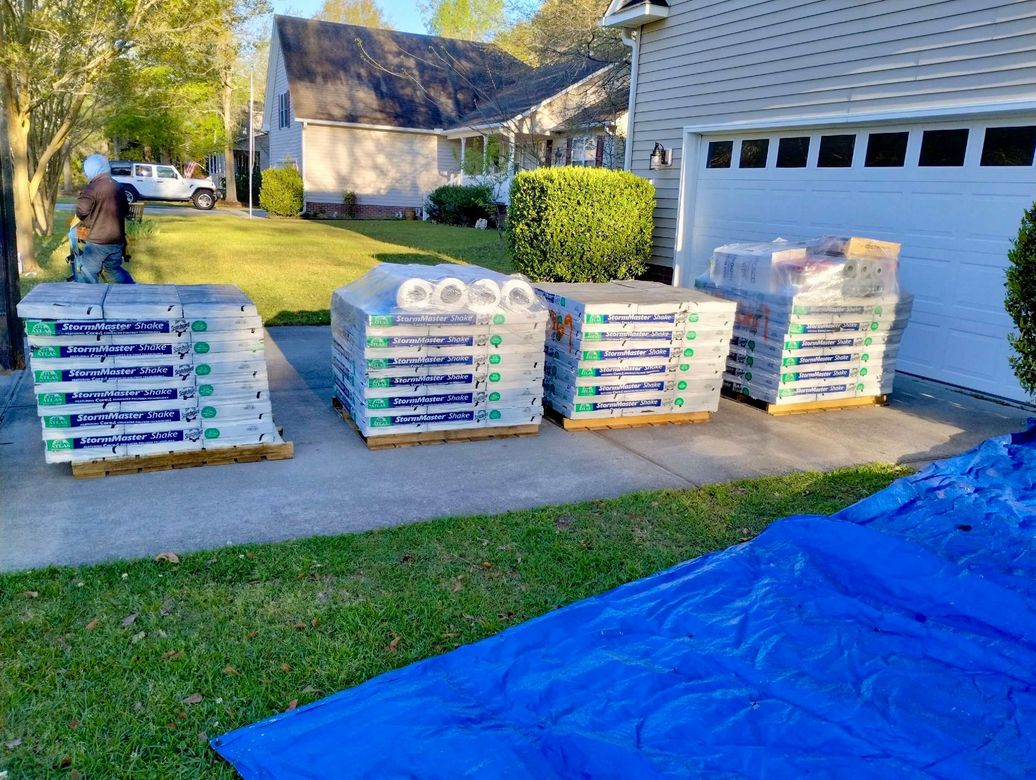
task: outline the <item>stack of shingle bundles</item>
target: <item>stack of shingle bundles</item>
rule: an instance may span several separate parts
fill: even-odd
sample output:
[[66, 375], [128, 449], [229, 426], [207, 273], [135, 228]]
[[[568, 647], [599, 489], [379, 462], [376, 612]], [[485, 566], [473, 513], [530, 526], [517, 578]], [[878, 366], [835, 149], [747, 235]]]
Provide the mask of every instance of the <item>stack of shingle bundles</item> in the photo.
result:
[[526, 281], [474, 267], [451, 265], [429, 266], [383, 264], [355, 282], [335, 291], [332, 297], [333, 371], [336, 395], [365, 437], [409, 433], [539, 424], [542, 414], [543, 351], [546, 311]]
[[262, 325], [255, 307], [239, 289], [231, 286], [103, 285], [52, 283], [36, 286], [17, 307], [28, 337], [36, 397], [48, 462], [93, 460], [281, 441], [271, 414]]
[[613, 282], [604, 284], [541, 283], [536, 288], [550, 311], [546, 369], [545, 402], [560, 414], [572, 420], [713, 411], [717, 410], [723, 373], [736, 307], [729, 302], [697, 291], [648, 282]]
[[911, 311], [912, 297], [899, 288], [897, 277], [899, 244], [863, 238], [825, 237], [802, 243], [734, 244], [716, 248], [708, 271], [695, 282], [701, 290], [738, 302], [738, 316], [724, 377], [725, 390], [778, 405], [881, 396], [892, 391], [897, 352]]

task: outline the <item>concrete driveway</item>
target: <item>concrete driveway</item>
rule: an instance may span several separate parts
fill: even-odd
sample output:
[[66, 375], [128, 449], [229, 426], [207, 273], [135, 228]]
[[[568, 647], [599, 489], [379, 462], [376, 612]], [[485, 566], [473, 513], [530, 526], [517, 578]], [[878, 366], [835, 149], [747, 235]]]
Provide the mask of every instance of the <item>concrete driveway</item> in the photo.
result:
[[152, 555], [163, 550], [182, 552], [248, 542], [265, 542], [317, 535], [346, 533], [452, 515], [482, 514], [614, 496], [653, 488], [681, 488], [732, 479], [877, 462], [918, 464], [959, 453], [989, 437], [1023, 429], [1030, 411], [978, 399], [945, 386], [900, 376], [891, 406], [777, 418], [736, 402], [725, 401], [709, 424], [570, 434], [547, 422], [537, 437], [370, 452], [330, 408], [329, 328], [269, 328], [268, 359], [275, 416], [296, 448], [295, 460], [201, 468], [81, 481], [72, 479], [67, 465], [45, 465], [30, 380], [24, 373], [0, 378], [0, 571], [56, 564], [75, 564]]

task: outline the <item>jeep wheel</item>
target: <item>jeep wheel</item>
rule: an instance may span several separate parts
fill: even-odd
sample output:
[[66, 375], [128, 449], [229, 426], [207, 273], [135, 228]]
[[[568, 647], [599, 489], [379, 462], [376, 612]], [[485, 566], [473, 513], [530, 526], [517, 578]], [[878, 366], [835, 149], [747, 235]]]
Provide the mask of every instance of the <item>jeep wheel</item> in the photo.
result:
[[213, 193], [209, 190], [199, 190], [192, 194], [192, 201], [195, 208], [202, 210], [210, 210], [214, 208], [215, 204], [215, 198]]
[[135, 188], [129, 185], [123, 185], [123, 189], [127, 202], [131, 205], [140, 199], [138, 193]]

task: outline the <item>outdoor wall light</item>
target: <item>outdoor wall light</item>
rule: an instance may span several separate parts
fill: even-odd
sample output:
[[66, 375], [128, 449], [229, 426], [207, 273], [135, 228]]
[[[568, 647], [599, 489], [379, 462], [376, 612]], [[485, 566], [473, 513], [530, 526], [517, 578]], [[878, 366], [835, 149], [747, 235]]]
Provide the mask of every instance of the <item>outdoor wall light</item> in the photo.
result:
[[672, 166], [672, 149], [666, 149], [661, 143], [656, 142], [649, 159], [649, 170], [659, 170], [663, 168], [668, 168]]

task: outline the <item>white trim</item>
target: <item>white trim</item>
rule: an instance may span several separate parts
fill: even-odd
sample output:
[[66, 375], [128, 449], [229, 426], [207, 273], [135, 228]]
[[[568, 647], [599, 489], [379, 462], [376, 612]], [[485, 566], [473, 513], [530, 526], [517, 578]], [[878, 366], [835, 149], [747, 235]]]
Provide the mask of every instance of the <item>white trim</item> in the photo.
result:
[[929, 119], [954, 118], [965, 118], [974, 119], [1019, 113], [1036, 112], [1036, 100], [1025, 100], [983, 104], [970, 104], [943, 106], [933, 108], [853, 114], [808, 116], [683, 126], [684, 133], [710, 134], [734, 133], [746, 130], [779, 130], [809, 127], [820, 129], [848, 125], [885, 124], [900, 121], [915, 122]]
[[[865, 114], [832, 116], [815, 116], [708, 124], [683, 127], [682, 158], [678, 196], [678, 216], [673, 258], [673, 284], [679, 286], [682, 271], [689, 260], [689, 229], [693, 224], [700, 168], [699, 155], [703, 136], [757, 130], [779, 131], [809, 128], [820, 129], [839, 127], [922, 122], [926, 120], [963, 119], [971, 120], [1009, 116], [1020, 113], [1036, 113], [1036, 101], [1027, 100], [992, 104], [951, 105], [928, 109], [878, 112]], [[861, 153], [858, 144], [854, 153]]]
[[614, 27], [637, 28], [649, 23], [667, 18], [670, 10], [668, 6], [659, 6], [649, 0], [643, 2], [626, 9], [621, 12], [615, 13], [612, 9], [619, 5], [619, 1], [613, 2], [601, 23], [602, 27]]
[[357, 129], [374, 130], [414, 134], [421, 134], [442, 135], [444, 131], [441, 129], [424, 129], [372, 124], [326, 120], [296, 117], [296, 121], [307, 124], [336, 127], [344, 127]]
[[640, 31], [634, 31], [622, 30], [622, 42], [631, 48], [631, 68], [627, 114], [627, 126], [625, 142], [623, 170], [630, 171], [632, 164], [635, 106], [636, 108], [636, 94], [639, 75]]

